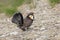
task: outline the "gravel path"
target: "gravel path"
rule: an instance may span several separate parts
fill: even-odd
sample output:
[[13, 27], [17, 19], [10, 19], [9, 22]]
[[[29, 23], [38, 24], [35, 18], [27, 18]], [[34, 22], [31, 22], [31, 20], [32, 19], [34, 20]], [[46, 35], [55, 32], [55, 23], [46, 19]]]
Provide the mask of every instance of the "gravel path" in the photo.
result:
[[31, 11], [32, 11], [36, 14], [34, 14], [35, 18], [34, 21], [29, 30], [25, 31], [25, 32], [18, 28], [17, 28], [15, 24], [11, 23], [11, 18], [6, 17], [4, 14], [0, 14], [0, 40], [60, 40], [60, 14], [59, 9], [60, 11], [60, 5], [59, 7], [60, 4], [59, 4], [55, 7], [52, 9], [50, 5], [49, 5], [47, 0], [33, 0], [34, 2], [34, 6], [36, 6], [36, 8], [30, 9], [30, 6], [26, 4], [22, 5], [23, 6], [18, 7], [18, 10], [22, 12], [24, 16], [24, 17]]

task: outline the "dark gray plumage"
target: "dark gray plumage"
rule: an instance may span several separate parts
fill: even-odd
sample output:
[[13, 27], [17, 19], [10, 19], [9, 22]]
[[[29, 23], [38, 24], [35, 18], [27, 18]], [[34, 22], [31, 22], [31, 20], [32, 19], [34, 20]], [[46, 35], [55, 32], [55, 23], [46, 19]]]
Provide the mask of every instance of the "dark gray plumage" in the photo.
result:
[[24, 20], [23, 26], [19, 27], [24, 31], [26, 31], [30, 26], [33, 22], [34, 18], [34, 16], [32, 12], [31, 13], [30, 12]]
[[21, 13], [19, 12], [18, 12], [14, 14], [12, 18], [12, 22], [20, 26], [24, 25], [23, 24], [23, 17]]
[[34, 15], [33, 14], [35, 13], [31, 12], [30, 12], [24, 20], [23, 17], [21, 13], [17, 13], [13, 15], [12, 22], [16, 24], [17, 24], [18, 27], [24, 31], [26, 31], [30, 26], [33, 22], [34, 18]]

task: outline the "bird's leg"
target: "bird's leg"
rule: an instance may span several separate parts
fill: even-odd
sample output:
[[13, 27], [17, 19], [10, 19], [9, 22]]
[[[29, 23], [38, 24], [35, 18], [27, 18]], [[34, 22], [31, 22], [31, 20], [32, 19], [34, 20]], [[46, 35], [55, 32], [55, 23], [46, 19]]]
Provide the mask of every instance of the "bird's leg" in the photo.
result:
[[27, 30], [27, 27], [21, 27], [22, 30], [25, 31]]

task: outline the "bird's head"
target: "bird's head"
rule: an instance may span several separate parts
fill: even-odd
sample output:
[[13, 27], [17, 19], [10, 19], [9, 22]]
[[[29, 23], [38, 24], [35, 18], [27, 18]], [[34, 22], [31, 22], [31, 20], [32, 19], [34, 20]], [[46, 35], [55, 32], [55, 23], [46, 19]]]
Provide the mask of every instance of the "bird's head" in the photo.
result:
[[30, 12], [27, 17], [31, 19], [32, 21], [34, 19], [34, 15], [33, 14], [35, 13], [31, 12]]

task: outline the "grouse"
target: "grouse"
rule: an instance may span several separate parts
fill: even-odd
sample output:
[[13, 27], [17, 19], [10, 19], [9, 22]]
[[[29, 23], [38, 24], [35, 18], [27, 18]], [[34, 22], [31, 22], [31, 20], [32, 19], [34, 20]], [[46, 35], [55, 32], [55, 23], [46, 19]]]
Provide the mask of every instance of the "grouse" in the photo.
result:
[[29, 29], [30, 25], [32, 24], [34, 19], [34, 15], [33, 14], [35, 13], [31, 12], [30, 12], [24, 20], [23, 17], [21, 13], [16, 13], [18, 14], [13, 15], [12, 22], [18, 25], [18, 27], [24, 31], [27, 31], [25, 30]]

